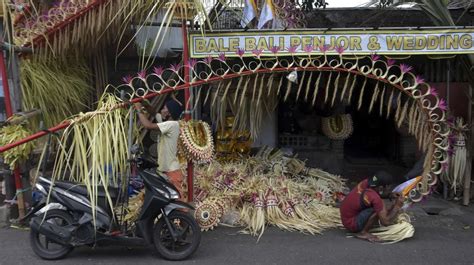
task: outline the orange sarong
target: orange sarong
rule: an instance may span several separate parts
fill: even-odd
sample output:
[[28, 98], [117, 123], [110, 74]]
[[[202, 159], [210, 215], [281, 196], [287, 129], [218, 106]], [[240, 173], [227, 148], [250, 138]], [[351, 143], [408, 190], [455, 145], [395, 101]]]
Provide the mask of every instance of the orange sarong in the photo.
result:
[[180, 200], [184, 201], [183, 196], [182, 190], [182, 186], [183, 178], [182, 172], [180, 169], [174, 171], [166, 172], [167, 177], [168, 177], [170, 182], [175, 186], [178, 191], [180, 196]]

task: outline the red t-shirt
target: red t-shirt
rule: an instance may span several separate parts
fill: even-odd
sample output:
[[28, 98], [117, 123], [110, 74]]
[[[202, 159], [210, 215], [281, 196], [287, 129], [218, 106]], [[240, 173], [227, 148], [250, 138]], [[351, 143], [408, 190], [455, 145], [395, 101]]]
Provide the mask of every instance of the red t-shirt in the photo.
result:
[[[345, 199], [342, 203], [340, 209], [342, 224], [349, 230], [353, 232], [357, 232], [357, 226], [356, 219], [358, 215], [361, 211], [367, 208], [372, 208], [377, 214], [383, 210], [384, 204], [378, 193], [372, 189], [368, 185], [368, 180], [366, 179], [361, 182], [347, 195]], [[367, 190], [364, 194], [364, 203], [366, 208], [361, 207], [361, 202], [360, 197], [362, 193], [366, 188]]]

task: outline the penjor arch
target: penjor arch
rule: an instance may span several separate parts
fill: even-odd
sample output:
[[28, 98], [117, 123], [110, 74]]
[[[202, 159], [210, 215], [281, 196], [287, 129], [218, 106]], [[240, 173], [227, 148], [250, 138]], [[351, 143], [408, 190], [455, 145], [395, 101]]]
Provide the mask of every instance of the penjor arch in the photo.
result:
[[[262, 56], [262, 51], [254, 51], [252, 59], [244, 58], [245, 52], [239, 49], [237, 59], [232, 60], [221, 53], [218, 58], [208, 57], [201, 60], [191, 59], [183, 65], [172, 65], [166, 68], [156, 67], [148, 74], [144, 71], [133, 77], [124, 77], [124, 83], [118, 86], [109, 86], [109, 91], [126, 91], [128, 98], [133, 101], [181, 90], [213, 83], [219, 83], [212, 98], [201, 88], [197, 97], [216, 105], [216, 98], [229, 97], [235, 104], [242, 96], [249, 96], [257, 104], [269, 95], [280, 95], [286, 100], [292, 93], [309, 103], [314, 105], [317, 97], [323, 97], [325, 104], [333, 104], [348, 97], [360, 108], [364, 93], [372, 93], [369, 111], [387, 109], [384, 115], [392, 116], [399, 125], [406, 120], [409, 124], [409, 131], [417, 140], [419, 146], [426, 154], [424, 165], [423, 180], [409, 196], [411, 200], [418, 201], [430, 192], [430, 186], [435, 185], [439, 176], [445, 168], [448, 158], [447, 151], [449, 147], [448, 137], [450, 130], [446, 120], [446, 102], [438, 97], [437, 91], [428, 84], [420, 77], [411, 72], [412, 68], [404, 64], [398, 64], [392, 60], [385, 61], [375, 54], [367, 58], [345, 55], [343, 49], [337, 48], [337, 56], [327, 54], [327, 47], [320, 47], [321, 55], [293, 56], [279, 57], [277, 47], [271, 50], [274, 56]], [[287, 87], [283, 87], [283, 74], [298, 72], [307, 83], [292, 86], [290, 82], [286, 81]], [[356, 79], [363, 83], [359, 93], [355, 93], [354, 86]], [[229, 96], [229, 89], [232, 84], [237, 84], [235, 95]], [[382, 106], [384, 98], [389, 98], [388, 106]], [[272, 83], [278, 85], [278, 89], [270, 89]], [[375, 82], [375, 87], [367, 85], [368, 81]], [[392, 104], [397, 108], [390, 114]], [[325, 74], [325, 83], [319, 79]], [[378, 99], [380, 103], [374, 104]]]

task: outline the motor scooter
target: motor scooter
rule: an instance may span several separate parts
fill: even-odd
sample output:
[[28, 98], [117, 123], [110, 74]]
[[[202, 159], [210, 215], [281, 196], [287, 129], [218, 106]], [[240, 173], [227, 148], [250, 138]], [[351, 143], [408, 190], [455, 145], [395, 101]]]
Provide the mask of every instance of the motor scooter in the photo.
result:
[[98, 199], [94, 214], [87, 187], [76, 183], [57, 181], [53, 182], [45, 176], [39, 177], [35, 188], [42, 198], [38, 198], [25, 219], [31, 218], [30, 225], [30, 241], [33, 251], [41, 258], [51, 260], [63, 258], [76, 247], [81, 246], [119, 245], [126, 246], [154, 246], [159, 255], [168, 260], [182, 260], [191, 256], [197, 249], [200, 244], [201, 236], [201, 229], [196, 221], [189, 211], [195, 209], [190, 205], [179, 200], [179, 193], [175, 187], [163, 177], [156, 173], [156, 163], [139, 155], [136, 150], [129, 162], [135, 165], [144, 185], [145, 193], [143, 205], [137, 220], [131, 224], [119, 222], [108, 204], [107, 193], [113, 201], [123, 202], [119, 196], [128, 196], [128, 192], [122, 194], [118, 188], [105, 187], [98, 187]]

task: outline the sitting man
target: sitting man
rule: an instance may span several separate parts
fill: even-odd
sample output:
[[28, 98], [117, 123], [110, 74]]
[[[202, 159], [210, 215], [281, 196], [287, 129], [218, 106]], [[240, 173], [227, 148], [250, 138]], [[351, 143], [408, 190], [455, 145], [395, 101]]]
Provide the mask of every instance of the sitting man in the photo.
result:
[[403, 198], [400, 194], [395, 194], [396, 200], [389, 210], [385, 207], [384, 203], [379, 194], [384, 188], [384, 187], [392, 182], [392, 177], [386, 172], [381, 171], [376, 173], [373, 177], [366, 179], [361, 182], [350, 192], [342, 203], [340, 209], [342, 223], [346, 229], [354, 233], [357, 233], [356, 237], [373, 242], [380, 241], [377, 237], [369, 233], [369, 229], [380, 220], [380, 223], [385, 226], [391, 225], [403, 204]]

